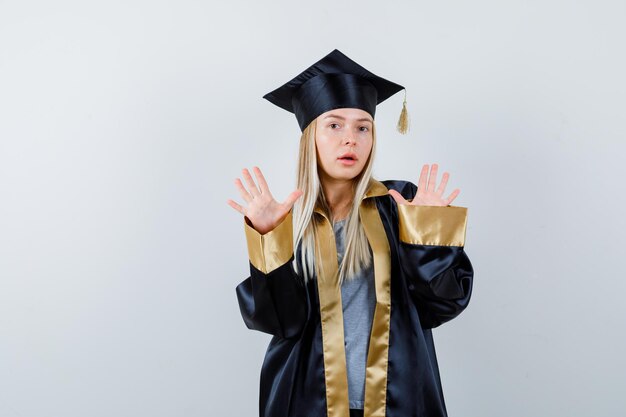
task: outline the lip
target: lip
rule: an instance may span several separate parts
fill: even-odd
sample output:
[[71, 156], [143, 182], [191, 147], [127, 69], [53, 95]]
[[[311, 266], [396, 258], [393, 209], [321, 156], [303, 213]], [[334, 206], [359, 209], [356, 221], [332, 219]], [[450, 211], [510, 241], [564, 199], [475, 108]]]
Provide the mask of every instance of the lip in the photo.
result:
[[347, 158], [351, 158], [356, 161], [357, 159], [357, 155], [353, 152], [347, 152], [343, 154], [337, 159]]
[[[347, 166], [351, 166], [355, 164], [357, 161], [357, 155], [353, 152], [346, 152], [336, 159], [342, 164]], [[344, 158], [352, 158], [350, 159], [342, 159]]]
[[356, 160], [342, 159], [338, 159], [338, 161], [342, 164], [347, 166], [351, 166], [355, 164], [356, 164], [357, 161]]

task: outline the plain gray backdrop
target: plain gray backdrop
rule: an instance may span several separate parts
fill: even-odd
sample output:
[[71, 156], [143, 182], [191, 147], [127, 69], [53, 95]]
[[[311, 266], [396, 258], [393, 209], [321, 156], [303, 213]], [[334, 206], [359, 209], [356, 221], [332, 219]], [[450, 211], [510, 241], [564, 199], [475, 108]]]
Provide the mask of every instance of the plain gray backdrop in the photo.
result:
[[233, 183], [245, 166], [262, 168], [275, 197], [282, 201], [294, 188], [299, 132], [295, 117], [261, 98], [336, 48], [377, 74], [406, 86], [412, 131], [405, 137], [394, 130], [404, 94], [396, 94], [378, 107], [375, 178], [417, 181], [421, 164], [436, 162], [451, 175], [447, 191], [462, 189], [454, 204], [469, 207], [466, 249], [476, 271], [473, 298], [465, 313], [434, 331], [445, 396], [450, 417], [576, 417], [621, 415], [626, 407], [624, 216], [626, 65], [624, 51], [626, 4], [622, 1], [348, 1], [295, 2], [291, 1], [0, 1], [0, 417], [144, 417], [258, 416], [259, 371], [270, 336], [246, 329], [235, 298], [235, 286], [249, 275], [242, 217], [225, 203], [229, 197], [242, 202]]

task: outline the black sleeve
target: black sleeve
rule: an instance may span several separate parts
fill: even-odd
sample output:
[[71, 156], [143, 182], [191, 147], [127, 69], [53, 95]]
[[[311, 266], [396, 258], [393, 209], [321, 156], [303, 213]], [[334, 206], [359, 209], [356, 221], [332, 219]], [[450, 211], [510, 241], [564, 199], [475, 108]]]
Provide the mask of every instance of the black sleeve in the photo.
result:
[[307, 317], [307, 298], [305, 288], [301, 278], [294, 270], [292, 265], [293, 255], [292, 218], [291, 213], [273, 230], [262, 236], [246, 223], [246, 236], [250, 260], [250, 276], [236, 287], [236, 293], [243, 320], [248, 328], [264, 332], [283, 338], [294, 338], [301, 332]]
[[463, 247], [428, 245], [417, 245], [401, 243], [400, 247], [403, 272], [408, 281], [407, 286], [419, 313], [422, 327], [427, 328], [434, 328], [458, 316], [467, 306], [470, 300], [473, 282], [473, 269], [468, 257], [464, 251]]
[[[423, 328], [434, 328], [458, 316], [467, 306], [470, 300], [473, 283], [473, 268], [464, 249], [467, 218], [467, 208], [456, 206], [398, 206], [399, 250], [400, 262], [409, 292], [417, 308]], [[409, 182], [402, 193], [407, 199], [412, 199], [418, 187]]]

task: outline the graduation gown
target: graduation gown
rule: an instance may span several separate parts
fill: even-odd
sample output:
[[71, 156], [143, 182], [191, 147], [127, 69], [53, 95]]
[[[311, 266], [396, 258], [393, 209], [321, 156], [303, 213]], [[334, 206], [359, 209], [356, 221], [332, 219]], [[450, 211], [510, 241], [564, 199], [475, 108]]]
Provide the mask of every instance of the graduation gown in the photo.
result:
[[[464, 248], [468, 208], [455, 206], [417, 206], [397, 205], [387, 189], [398, 190], [407, 201], [414, 198], [417, 188], [412, 182], [391, 180], [380, 182], [372, 179], [368, 190], [359, 207], [360, 216], [373, 254], [376, 295], [376, 304], [371, 331], [366, 369], [364, 417], [440, 417], [447, 416], [431, 329], [454, 318], [467, 307], [472, 292], [473, 270]], [[236, 294], [244, 322], [248, 328], [272, 334], [261, 371], [259, 409], [260, 417], [349, 417], [349, 409], [341, 292], [336, 273], [338, 268], [336, 246], [331, 222], [319, 211], [324, 220], [318, 230], [320, 273], [305, 284], [293, 267], [293, 228], [291, 211], [275, 229], [262, 235], [244, 222], [250, 262], [250, 276], [236, 287]]]

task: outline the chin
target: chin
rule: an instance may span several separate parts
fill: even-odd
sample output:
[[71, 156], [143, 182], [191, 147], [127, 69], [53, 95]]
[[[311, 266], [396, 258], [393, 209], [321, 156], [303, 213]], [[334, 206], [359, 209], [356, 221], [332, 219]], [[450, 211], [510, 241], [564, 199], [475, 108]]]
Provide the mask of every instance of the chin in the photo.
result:
[[364, 167], [354, 167], [354, 166], [347, 169], [346, 168], [340, 169], [326, 170], [326, 176], [334, 180], [353, 180], [356, 178], [364, 171]]
[[337, 175], [333, 175], [333, 178], [343, 180], [353, 180], [356, 178], [361, 174], [362, 170], [359, 170], [357, 173], [356, 171], [353, 173], [344, 173], [346, 172]]

